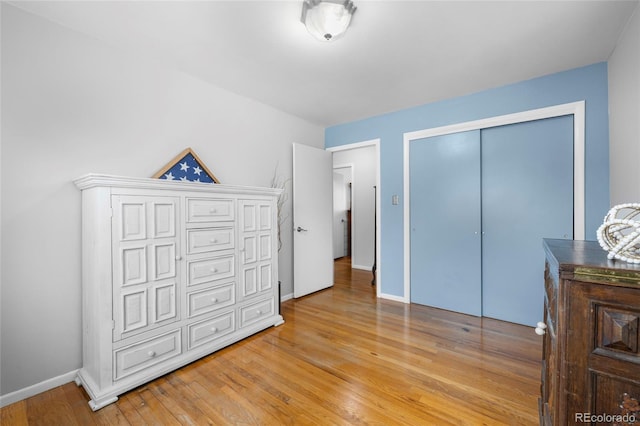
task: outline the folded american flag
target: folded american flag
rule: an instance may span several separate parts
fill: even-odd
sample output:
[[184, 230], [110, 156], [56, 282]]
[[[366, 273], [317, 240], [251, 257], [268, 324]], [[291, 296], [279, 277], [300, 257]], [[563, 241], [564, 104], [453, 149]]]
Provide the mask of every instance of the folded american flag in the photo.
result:
[[154, 176], [160, 179], [182, 181], [196, 182], [213, 183], [218, 183], [217, 179], [208, 170], [199, 160], [199, 159], [189, 148], [183, 152], [184, 155], [178, 156], [173, 165], [169, 165], [158, 174]]

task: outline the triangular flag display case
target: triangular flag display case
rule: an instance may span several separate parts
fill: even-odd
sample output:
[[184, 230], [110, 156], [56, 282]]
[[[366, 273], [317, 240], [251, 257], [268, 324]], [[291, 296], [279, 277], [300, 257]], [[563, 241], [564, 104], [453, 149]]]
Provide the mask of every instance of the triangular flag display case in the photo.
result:
[[161, 169], [151, 177], [168, 180], [188, 181], [193, 182], [215, 183], [219, 184], [220, 182], [210, 170], [206, 166], [191, 148], [187, 148], [175, 157]]

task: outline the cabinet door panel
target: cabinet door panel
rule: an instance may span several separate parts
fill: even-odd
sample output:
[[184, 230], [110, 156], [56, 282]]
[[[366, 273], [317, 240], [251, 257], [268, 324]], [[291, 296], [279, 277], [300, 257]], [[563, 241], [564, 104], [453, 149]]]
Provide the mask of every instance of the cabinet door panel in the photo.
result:
[[[621, 425], [628, 424], [635, 424], [640, 423], [640, 412], [635, 410], [640, 399], [640, 384], [631, 380], [627, 380], [617, 377], [612, 377], [608, 375], [593, 373], [594, 393], [597, 397], [595, 399], [594, 413], [604, 413], [616, 416], [625, 416], [617, 423]], [[609, 422], [599, 422], [598, 425], [607, 425], [612, 424]], [[632, 416], [635, 421], [630, 421]]]
[[637, 325], [640, 314], [640, 296], [637, 289], [625, 288], [575, 281], [567, 281], [568, 291], [568, 326], [567, 333], [569, 341], [566, 347], [569, 383], [569, 388], [576, 391], [568, 393], [568, 402], [567, 413], [596, 413], [619, 414], [626, 393], [630, 398], [640, 399], [640, 357], [636, 344], [639, 332]]
[[112, 238], [113, 244], [112, 253], [114, 322], [113, 339], [117, 341], [177, 320], [178, 300], [176, 286], [180, 275], [177, 260], [180, 250], [180, 233], [178, 229], [178, 197], [118, 195], [111, 197], [113, 216]]
[[262, 292], [273, 288], [275, 274], [272, 267], [272, 260], [277, 249], [275, 239], [272, 233], [274, 218], [274, 204], [267, 201], [246, 199], [240, 201], [239, 236], [240, 259], [239, 263], [241, 268], [240, 279], [241, 298], [251, 297]]
[[480, 192], [480, 131], [472, 131], [428, 138], [412, 142], [410, 147], [411, 237], [411, 301], [417, 303], [474, 315], [481, 316], [481, 281]]
[[270, 260], [272, 256], [271, 251], [273, 244], [272, 239], [270, 234], [264, 234], [259, 236], [259, 260], [262, 261]]
[[153, 221], [152, 226], [152, 238], [167, 238], [176, 236], [176, 205], [172, 202], [152, 202], [153, 213], [151, 217]]
[[119, 240], [125, 241], [146, 239], [146, 204], [138, 201], [131, 201], [119, 203], [117, 217], [121, 219], [118, 222], [119, 226], [118, 233], [120, 237]]
[[147, 280], [147, 265], [146, 246], [129, 246], [123, 248], [119, 257], [121, 264], [121, 273], [116, 275], [122, 280], [120, 282], [121, 286], [127, 286], [145, 283]]
[[176, 291], [175, 284], [169, 284], [156, 287], [154, 290], [154, 297], [153, 314], [154, 322], [157, 323], [176, 318]]
[[257, 223], [256, 204], [250, 201], [243, 201], [241, 204], [240, 231], [243, 232], [253, 232], [257, 230]]
[[272, 229], [272, 221], [271, 219], [273, 214], [272, 210], [272, 206], [268, 204], [259, 205], [259, 231], [268, 231]]
[[140, 290], [126, 293], [121, 295], [122, 311], [122, 316], [121, 320], [122, 328], [122, 333], [126, 333], [147, 326], [147, 292], [145, 288]]
[[257, 239], [256, 235], [244, 235], [243, 238], [241, 256], [241, 261], [243, 265], [249, 264], [257, 261], [258, 257], [257, 251], [258, 247], [256, 239]]
[[174, 242], [164, 244], [156, 244], [152, 247], [154, 253], [152, 267], [154, 280], [160, 280], [176, 277], [176, 246]]
[[269, 290], [272, 286], [272, 275], [273, 277], [272, 269], [272, 265], [269, 263], [260, 265], [260, 291]]
[[254, 265], [254, 267], [246, 268], [244, 269], [241, 277], [242, 281], [242, 296], [245, 297], [253, 295], [257, 293], [258, 285], [257, 280], [258, 278], [257, 269]]

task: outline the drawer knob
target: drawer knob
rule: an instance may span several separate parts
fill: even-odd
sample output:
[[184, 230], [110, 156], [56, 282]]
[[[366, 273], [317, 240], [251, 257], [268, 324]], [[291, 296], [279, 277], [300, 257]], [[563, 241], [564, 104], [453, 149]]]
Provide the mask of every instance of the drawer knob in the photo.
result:
[[213, 208], [211, 208], [210, 211], [210, 213], [216, 213], [217, 211], [217, 209]]
[[218, 302], [216, 301], [218, 301], [216, 297], [212, 297], [211, 299], [211, 303], [215, 303], [214, 304]]
[[152, 358], [156, 356], [156, 352], [154, 351], [149, 351], [148, 354], [149, 357]]
[[175, 260], [178, 261], [182, 260], [182, 257], [180, 256], [176, 256]]
[[211, 330], [212, 333], [216, 333], [217, 332], [217, 328], [216, 327], [212, 327]]
[[211, 240], [210, 238], [210, 243], [214, 243], [213, 244], [217, 243], [217, 239], [213, 238]]
[[540, 336], [546, 334], [546, 330], [547, 326], [546, 324], [542, 322], [538, 322], [537, 325], [537, 327], [535, 329], [535, 333]]
[[210, 268], [210, 272], [215, 273], [219, 272], [218, 271], [218, 269], [216, 268]]
[[259, 315], [263, 314], [262, 313], [262, 311], [258, 309], [257, 311], [256, 309], [256, 314]]

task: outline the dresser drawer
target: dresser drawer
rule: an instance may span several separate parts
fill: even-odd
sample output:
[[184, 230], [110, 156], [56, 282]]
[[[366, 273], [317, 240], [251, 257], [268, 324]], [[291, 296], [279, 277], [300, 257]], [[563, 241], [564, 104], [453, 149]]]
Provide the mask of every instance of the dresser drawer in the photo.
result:
[[153, 365], [160, 363], [181, 353], [181, 337], [180, 330], [176, 330], [170, 333], [129, 346], [115, 351], [114, 356], [115, 369], [114, 372], [114, 380], [117, 380], [145, 369]]
[[275, 305], [273, 297], [265, 300], [259, 301], [241, 308], [240, 313], [240, 319], [241, 323], [240, 326], [243, 327], [249, 325], [262, 319], [274, 315], [274, 309]]
[[234, 331], [234, 310], [213, 318], [188, 326], [188, 346], [190, 350], [195, 347], [215, 340]]
[[235, 261], [234, 255], [228, 255], [219, 257], [188, 261], [188, 286], [196, 285], [216, 280], [234, 277]]
[[234, 246], [234, 231], [232, 227], [226, 227], [222, 228], [188, 229], [187, 231], [187, 254], [196, 254], [216, 251], [228, 249], [232, 249]]
[[228, 306], [235, 304], [235, 282], [231, 282], [221, 286], [187, 294], [188, 296], [188, 317], [192, 317], [216, 310]]
[[186, 219], [188, 223], [193, 223], [217, 221], [230, 221], [234, 219], [234, 201], [231, 199], [212, 199], [190, 198], [187, 201], [187, 215]]

